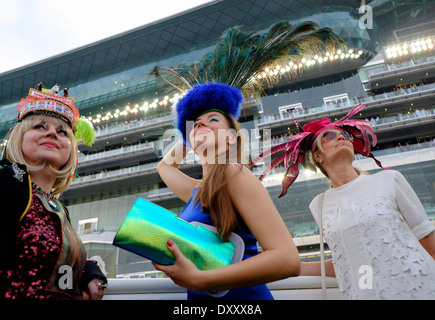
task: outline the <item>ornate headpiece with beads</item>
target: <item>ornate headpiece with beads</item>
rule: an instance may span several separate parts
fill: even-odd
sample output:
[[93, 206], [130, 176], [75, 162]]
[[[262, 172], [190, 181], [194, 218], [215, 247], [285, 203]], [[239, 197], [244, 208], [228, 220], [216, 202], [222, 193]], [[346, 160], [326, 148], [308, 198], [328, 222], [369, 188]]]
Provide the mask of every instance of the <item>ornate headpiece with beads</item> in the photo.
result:
[[17, 110], [18, 111], [17, 120], [20, 121], [24, 119], [27, 115], [34, 114], [48, 114], [63, 120], [75, 131], [79, 117], [79, 110], [75, 107], [73, 98], [63, 97], [33, 89], [30, 89], [27, 97], [20, 100]]
[[[74, 104], [74, 99], [68, 97], [68, 88], [65, 88], [63, 92], [64, 96], [58, 96], [59, 86], [55, 85], [52, 89], [46, 89], [43, 83], [39, 82], [35, 89], [30, 88], [28, 96], [20, 100], [17, 109], [17, 120], [20, 122], [27, 117], [31, 115], [48, 115], [60, 119], [68, 124], [71, 128], [77, 141], [83, 141], [84, 144], [91, 146], [95, 139], [95, 132], [92, 123], [84, 117], [80, 117], [79, 111]], [[3, 160], [6, 156], [6, 144], [2, 147], [1, 157]], [[5, 140], [8, 140], [11, 133], [16, 126], [15, 124], [6, 135]], [[74, 171], [71, 175], [71, 178], [75, 176], [77, 169], [77, 162], [76, 162]]]
[[64, 90], [64, 96], [58, 95], [59, 86], [55, 86], [50, 90], [45, 88], [41, 82], [35, 89], [31, 88], [27, 97], [23, 98], [19, 103], [17, 109], [18, 114], [16, 119], [20, 122], [29, 115], [44, 114], [58, 118], [64, 121], [71, 127], [74, 132], [76, 139], [82, 141], [87, 145], [92, 145], [95, 138], [95, 133], [92, 124], [84, 117], [80, 117], [79, 111], [74, 103], [74, 98], [69, 98], [67, 89]]

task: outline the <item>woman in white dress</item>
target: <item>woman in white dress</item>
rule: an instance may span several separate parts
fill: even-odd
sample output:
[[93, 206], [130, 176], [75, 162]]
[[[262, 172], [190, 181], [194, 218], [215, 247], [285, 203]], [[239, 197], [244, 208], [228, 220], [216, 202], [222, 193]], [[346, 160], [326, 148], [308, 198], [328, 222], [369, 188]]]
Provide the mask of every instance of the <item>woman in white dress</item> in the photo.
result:
[[[367, 156], [371, 156], [368, 135], [372, 136], [373, 146], [376, 142], [376, 138], [366, 121], [348, 119], [359, 111], [365, 106], [361, 105], [354, 109], [344, 118], [333, 123], [327, 117], [305, 125], [301, 134], [286, 152], [292, 156], [288, 168], [290, 183], [284, 183], [284, 189], [288, 188], [297, 176], [292, 165], [313, 163], [331, 180], [331, 187], [325, 192], [315, 197], [310, 205], [310, 210], [319, 226], [321, 216], [325, 238], [331, 250], [332, 259], [325, 261], [326, 275], [336, 277], [343, 299], [435, 299], [435, 229], [431, 224], [423, 207], [414, 191], [400, 172], [393, 170], [384, 170], [372, 175], [362, 174], [352, 165], [355, 149]], [[320, 262], [302, 262], [301, 275], [321, 275]]]

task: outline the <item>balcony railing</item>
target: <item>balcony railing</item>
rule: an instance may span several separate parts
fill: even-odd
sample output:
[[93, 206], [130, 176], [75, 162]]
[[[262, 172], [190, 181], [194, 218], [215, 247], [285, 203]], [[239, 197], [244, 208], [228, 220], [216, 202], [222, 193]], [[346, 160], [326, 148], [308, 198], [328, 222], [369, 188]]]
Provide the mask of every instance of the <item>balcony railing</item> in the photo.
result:
[[87, 163], [96, 160], [100, 160], [109, 158], [122, 155], [126, 155], [130, 153], [133, 153], [137, 151], [154, 150], [155, 148], [153, 141], [146, 143], [129, 146], [124, 147], [114, 150], [104, 151], [97, 153], [86, 155], [79, 153], [78, 159], [78, 163], [81, 164]]
[[[158, 164], [158, 162], [154, 162], [141, 165], [134, 166], [111, 171], [103, 171], [95, 174], [78, 177], [73, 181], [70, 188], [78, 187], [79, 185], [86, 184], [90, 182], [95, 182], [105, 180], [112, 180], [117, 179], [134, 174], [147, 174], [153, 172], [155, 172]], [[189, 153], [187, 157], [184, 160], [180, 168], [183, 168], [184, 166], [195, 165], [197, 158], [193, 153]]]
[[394, 74], [399, 72], [405, 69], [412, 69], [416, 68], [423, 67], [427, 64], [432, 64], [435, 60], [435, 56], [430, 56], [424, 58], [414, 59], [394, 64], [386, 64], [382, 66], [372, 69], [367, 72], [370, 78], [378, 77], [382, 77], [389, 74]]
[[163, 123], [167, 124], [171, 124], [174, 119], [172, 115], [163, 115], [165, 116], [151, 118], [147, 119], [140, 119], [126, 123], [122, 124], [117, 124], [109, 125], [106, 127], [96, 127], [96, 139], [105, 138], [108, 136], [120, 133], [124, 134], [125, 133], [139, 129], [146, 129], [149, 127], [162, 124]]
[[[435, 117], [435, 108], [430, 109], [416, 110], [413, 113], [399, 114], [395, 116], [384, 118], [373, 118], [368, 120], [373, 121], [372, 126], [375, 130], [378, 125], [378, 129], [382, 129], [382, 125], [396, 123], [400, 124], [413, 119], [423, 119], [429, 117], [428, 119]], [[127, 154], [131, 152], [152, 148], [153, 151], [155, 147], [155, 142], [150, 142], [148, 143], [135, 145], [113, 150], [87, 155], [79, 154], [79, 164], [89, 163], [94, 160], [103, 159], [119, 155]], [[90, 176], [85, 176], [76, 179], [77, 182], [98, 179], [105, 177], [119, 174], [114, 171], [111, 173], [107, 172], [95, 174]], [[151, 169], [154, 169], [158, 163], [147, 164], [138, 166], [134, 166], [132, 170], [127, 170], [130, 168], [123, 169], [119, 172], [134, 172]], [[282, 136], [284, 137], [272, 139], [271, 144], [272, 147], [277, 144], [282, 143], [288, 140], [288, 136]], [[192, 154], [189, 154], [185, 160], [185, 163], [196, 163], [199, 159]], [[260, 150], [262, 150], [262, 146], [260, 144]], [[161, 143], [157, 144], [161, 146]]]
[[[398, 97], [403, 96], [407, 94], [420, 93], [431, 90], [435, 89], [435, 83], [431, 83], [433, 84], [419, 86], [414, 88], [410, 88], [366, 97], [362, 98], [354, 98], [352, 102], [349, 100], [342, 103], [325, 105], [321, 106], [315, 106], [306, 109], [302, 111], [295, 110], [292, 114], [293, 116], [298, 117], [307, 115], [311, 115], [327, 111], [336, 110], [341, 108], [345, 110], [352, 106], [359, 104], [368, 104], [374, 102], [380, 102], [380, 101]], [[293, 121], [290, 115], [279, 115], [273, 116], [265, 115], [263, 118], [259, 119], [259, 126], [266, 124], [284, 120], [288, 120]]]
[[[378, 160], [382, 163], [384, 167], [388, 167], [431, 160], [435, 158], [435, 141], [433, 141], [411, 145], [399, 146], [395, 148], [385, 149], [372, 152]], [[72, 184], [70, 188], [80, 187], [83, 184], [89, 184], [90, 182], [99, 183], [107, 179], [121, 179], [128, 175], [148, 174], [156, 171], [157, 163], [148, 164], [119, 170], [111, 172], [104, 172], [94, 175], [86, 176], [76, 179]], [[151, 201], [172, 199], [176, 197], [169, 188], [152, 189], [143, 196]], [[271, 172], [262, 182], [267, 188], [280, 185], [285, 171], [284, 167], [276, 167]], [[364, 171], [368, 171], [378, 168], [373, 160], [357, 154], [355, 157], [355, 166]], [[321, 173], [316, 173], [302, 168], [296, 182], [301, 182], [306, 180], [317, 179], [322, 177]], [[303, 226], [303, 230], [295, 231], [294, 236], [298, 236], [304, 232], [309, 232], [310, 236], [316, 234], [317, 226], [313, 224], [310, 226]], [[430, 219], [435, 219], [433, 204], [423, 204], [426, 211], [431, 214]], [[263, 172], [262, 168], [254, 169], [255, 174]]]
[[[383, 126], [389, 124], [394, 124], [401, 125], [413, 120], [418, 119], [422, 121], [426, 120], [430, 120], [434, 118], [435, 114], [435, 107], [427, 109], [421, 109], [423, 110], [418, 109], [411, 113], [398, 114], [394, 116], [383, 118], [378, 117], [374, 118], [366, 119], [374, 123], [370, 126], [375, 130], [382, 130]], [[289, 135], [283, 135], [280, 137], [275, 137], [271, 139], [271, 143], [270, 147], [272, 147], [285, 142], [289, 140]], [[260, 150], [263, 151], [263, 147], [264, 146], [260, 145]]]
[[[158, 162], [154, 162], [152, 163], [144, 164], [112, 171], [102, 172], [96, 174], [88, 175], [76, 178], [72, 183], [70, 188], [78, 187], [83, 184], [87, 184], [90, 182], [97, 182], [105, 180], [119, 179], [134, 174], [147, 174], [153, 172], [155, 172]], [[377, 157], [384, 155], [393, 154], [399, 152], [405, 152], [411, 150], [416, 150], [434, 147], [435, 141], [416, 144], [409, 146], [403, 146], [403, 148], [392, 148], [372, 152]], [[198, 165], [198, 158], [193, 153], [189, 153], [181, 166], [192, 165]], [[161, 193], [167, 194], [167, 191], [160, 189], [150, 191], [153, 197], [158, 197], [162, 195]], [[276, 144], [284, 142], [289, 138], [284, 137], [275, 140], [272, 142], [272, 146]], [[356, 155], [357, 160], [360, 155]], [[429, 112], [435, 112], [433, 109]], [[428, 116], [433, 117], [434, 115]]]

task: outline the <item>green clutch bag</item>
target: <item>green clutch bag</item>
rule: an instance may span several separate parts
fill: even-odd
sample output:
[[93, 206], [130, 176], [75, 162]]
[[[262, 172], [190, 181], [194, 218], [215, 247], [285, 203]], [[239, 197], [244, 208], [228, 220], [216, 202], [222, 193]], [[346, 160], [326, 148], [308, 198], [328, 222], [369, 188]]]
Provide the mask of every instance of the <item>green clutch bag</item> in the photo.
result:
[[147, 200], [139, 198], [128, 213], [121, 225], [113, 241], [114, 245], [144, 257], [159, 264], [168, 265], [175, 263], [175, 257], [167, 247], [167, 241], [171, 240], [176, 243], [181, 252], [201, 270], [208, 270], [223, 267], [242, 260], [244, 252], [244, 243], [240, 236], [233, 232], [229, 242], [222, 242], [214, 227], [195, 222], [189, 223], [181, 219], [174, 213]]

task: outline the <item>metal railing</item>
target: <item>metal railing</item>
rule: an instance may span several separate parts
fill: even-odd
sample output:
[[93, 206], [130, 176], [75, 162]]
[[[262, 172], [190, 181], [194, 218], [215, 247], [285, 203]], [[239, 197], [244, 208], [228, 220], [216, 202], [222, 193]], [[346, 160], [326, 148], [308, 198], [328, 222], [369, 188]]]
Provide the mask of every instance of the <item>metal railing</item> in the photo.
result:
[[[313, 106], [302, 111], [298, 110], [294, 110], [292, 113], [293, 116], [298, 117], [307, 115], [311, 115], [322, 112], [334, 110], [342, 108], [347, 110], [348, 108], [362, 103], [366, 104], [374, 102], [380, 102], [380, 101], [404, 96], [408, 94], [419, 93], [429, 91], [435, 89], [435, 83], [431, 83], [433, 84], [419, 86], [414, 88], [409, 88], [391, 92], [379, 94], [374, 96], [369, 96], [361, 98], [353, 98], [353, 101], [347, 100], [343, 102], [335, 104], [331, 104], [319, 106]], [[275, 115], [266, 115], [258, 121], [259, 126], [277, 121], [286, 120], [293, 121], [290, 114], [286, 115], [277, 114]]]
[[423, 58], [417, 59], [413, 59], [393, 64], [385, 64], [376, 68], [371, 69], [367, 72], [370, 77], [383, 76], [387, 74], [399, 72], [405, 69], [424, 67], [425, 64], [430, 64], [435, 62], [435, 56], [431, 56]]
[[[185, 300], [187, 296], [185, 289], [173, 283], [172, 279], [166, 278], [126, 279], [118, 279], [112, 278], [108, 280], [108, 288], [103, 299], [106, 300]], [[322, 299], [322, 290], [321, 277], [313, 276], [301, 276], [297, 277], [289, 278], [267, 284], [273, 296], [277, 300], [318, 300]], [[342, 298], [335, 278], [326, 277], [327, 297], [328, 300], [338, 300]]]
[[137, 144], [135, 145], [127, 146], [117, 149], [95, 153], [94, 154], [84, 155], [83, 153], [79, 153], [78, 158], [78, 163], [81, 164], [95, 160], [100, 160], [113, 157], [119, 155], [131, 153], [137, 151], [154, 150], [154, 142], [149, 142], [147, 143]]

